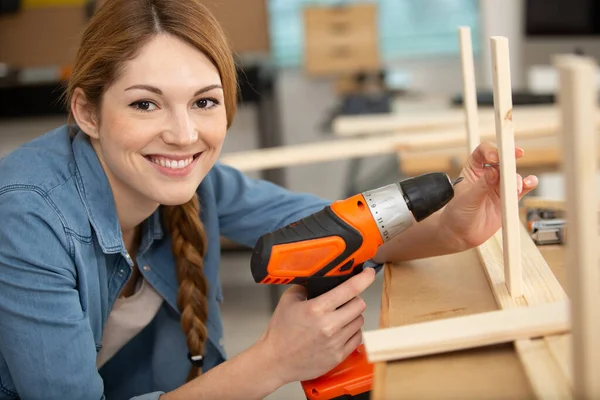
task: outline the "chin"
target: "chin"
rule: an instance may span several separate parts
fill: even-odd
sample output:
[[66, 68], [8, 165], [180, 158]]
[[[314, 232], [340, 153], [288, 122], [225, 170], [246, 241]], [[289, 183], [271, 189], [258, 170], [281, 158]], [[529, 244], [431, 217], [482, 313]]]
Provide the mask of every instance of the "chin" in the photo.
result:
[[195, 194], [195, 190], [182, 190], [174, 194], [174, 191], [161, 193], [157, 196], [154, 196], [154, 200], [158, 203], [162, 205], [169, 206], [175, 206], [184, 204], [191, 200]]

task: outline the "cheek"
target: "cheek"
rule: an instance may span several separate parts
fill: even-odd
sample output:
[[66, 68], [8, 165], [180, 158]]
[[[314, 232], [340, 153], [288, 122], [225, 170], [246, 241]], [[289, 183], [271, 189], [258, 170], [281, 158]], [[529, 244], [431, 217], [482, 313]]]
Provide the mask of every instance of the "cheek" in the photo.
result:
[[143, 148], [152, 139], [156, 125], [148, 122], [133, 119], [129, 116], [114, 114], [109, 118], [104, 118], [105, 123], [101, 130], [100, 140], [104, 148], [109, 148], [113, 151], [118, 150], [114, 153], [120, 153], [123, 155], [128, 152], [136, 152]]
[[210, 147], [215, 148], [220, 148], [222, 145], [226, 135], [227, 129], [227, 121], [225, 116], [223, 112], [223, 115], [216, 115], [206, 119], [199, 121], [200, 126], [199, 130], [203, 138]]

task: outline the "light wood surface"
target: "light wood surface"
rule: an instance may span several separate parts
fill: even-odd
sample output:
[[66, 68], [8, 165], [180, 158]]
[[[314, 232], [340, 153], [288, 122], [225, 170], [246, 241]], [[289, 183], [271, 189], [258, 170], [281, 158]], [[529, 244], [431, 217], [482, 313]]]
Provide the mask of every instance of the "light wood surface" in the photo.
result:
[[473, 151], [480, 143], [479, 134], [479, 122], [476, 92], [476, 81], [475, 76], [472, 43], [470, 27], [464, 26], [459, 28], [459, 41], [461, 61], [461, 65], [463, 88], [463, 106], [465, 114], [467, 137], [467, 142], [469, 153]]
[[374, 362], [397, 360], [420, 357], [433, 354], [439, 354], [487, 346], [562, 333], [570, 331], [569, 305], [566, 301], [528, 307], [519, 307], [506, 310], [498, 310], [464, 316], [451, 317], [439, 320], [418, 323], [397, 327], [367, 331], [362, 334], [369, 361]]
[[[375, 364], [375, 372], [372, 399], [457, 398], [495, 399], [500, 398], [534, 398], [535, 394], [513, 345], [504, 344], [476, 349], [465, 350], [449, 354], [434, 355], [412, 359]], [[475, 249], [456, 254], [418, 260], [386, 266], [384, 272], [380, 327], [399, 326], [426, 321], [497, 310], [497, 305]], [[563, 288], [566, 280], [566, 271], [564, 267], [564, 247], [553, 245], [538, 248]], [[534, 344], [533, 352], [540, 344]]]
[[499, 152], [502, 228], [502, 239], [503, 247], [505, 283], [511, 296], [515, 298], [522, 296], [523, 291], [522, 284], [522, 276], [518, 203], [515, 149], [512, 98], [512, 91], [508, 39], [504, 37], [491, 37], [490, 41], [492, 64], [493, 91], [496, 129], [496, 140]]
[[[257, 171], [266, 169], [286, 167], [340, 160], [345, 160], [357, 157], [366, 157], [387, 154], [394, 154], [400, 149], [401, 151], [415, 149], [427, 150], [458, 146], [464, 146], [466, 138], [464, 127], [431, 131], [425, 133], [395, 133], [363, 138], [328, 140], [310, 143], [221, 154], [220, 161], [225, 164], [230, 165], [243, 171]], [[515, 130], [515, 138], [556, 137], [559, 123], [557, 116], [549, 116], [545, 119], [523, 121]], [[494, 123], [480, 125], [481, 139], [494, 141], [495, 135]], [[596, 122], [600, 127], [600, 116]]]
[[[543, 304], [554, 304], [567, 301], [567, 296], [542, 255], [529, 236], [523, 224], [519, 222], [520, 236], [520, 246], [522, 257], [523, 282], [523, 296], [516, 298], [509, 294], [505, 281], [503, 261], [502, 233], [498, 232], [489, 240], [477, 248], [480, 260], [488, 278], [489, 285], [494, 295], [497, 305], [503, 309], [528, 308]], [[561, 372], [568, 366], [556, 364], [568, 359], [568, 348], [550, 348], [550, 342], [545, 340], [546, 335], [540, 335], [540, 338], [530, 339], [520, 339], [515, 342], [515, 349], [534, 392], [538, 398], [565, 398], [564, 393], [570, 393], [568, 378]], [[557, 357], [553, 357], [553, 350], [561, 353]]]
[[[369, 136], [393, 132], [402, 132], [418, 130], [423, 131], [443, 128], [447, 129], [462, 128], [465, 124], [465, 110], [461, 107], [445, 107], [435, 104], [429, 109], [425, 106], [416, 108], [410, 105], [399, 102], [398, 110], [388, 114], [343, 115], [336, 117], [332, 124], [332, 133], [338, 137]], [[524, 120], [534, 120], [547, 118], [558, 113], [557, 107], [552, 105], [529, 105], [515, 107], [514, 112], [516, 118]], [[478, 123], [485, 124], [493, 124], [495, 118], [493, 108], [483, 108], [478, 110]]]
[[[414, 176], [433, 171], [446, 172], [452, 176], [458, 174], [466, 162], [469, 154], [465, 145], [445, 148], [429, 150], [398, 150], [397, 155], [400, 171], [407, 176]], [[554, 136], [550, 137], [515, 139], [515, 145], [523, 149], [525, 154], [522, 158], [516, 160], [517, 171], [524, 176], [546, 172], [553, 172], [561, 169], [562, 161], [562, 154], [558, 138]], [[596, 153], [600, 158], [600, 147]]]
[[312, 76], [333, 76], [343, 74], [352, 74], [362, 71], [378, 71], [381, 65], [379, 53], [378, 39], [379, 35], [377, 21], [377, 4], [367, 4], [328, 5], [308, 6], [303, 8], [304, 56], [304, 66], [307, 73]]
[[566, 186], [566, 199], [568, 222], [567, 260], [569, 264], [569, 281], [572, 288], [572, 299], [573, 390], [576, 398], [589, 399], [600, 398], [600, 380], [598, 376], [600, 369], [600, 273], [598, 264], [597, 229], [597, 220], [594, 215], [597, 207], [596, 189], [596, 177], [598, 169], [596, 154], [589, 149], [596, 149], [596, 137], [593, 125], [589, 122], [594, 118], [596, 103], [595, 77], [597, 69], [596, 64], [590, 59], [578, 57], [563, 57], [556, 62], [559, 73], [559, 92], [564, 130], [569, 133], [563, 135], [564, 151], [564, 166]]

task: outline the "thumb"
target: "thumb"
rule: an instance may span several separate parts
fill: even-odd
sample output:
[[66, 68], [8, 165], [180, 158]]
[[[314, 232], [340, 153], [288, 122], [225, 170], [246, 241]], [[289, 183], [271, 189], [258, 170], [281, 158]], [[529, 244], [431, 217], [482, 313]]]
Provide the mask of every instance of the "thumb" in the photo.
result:
[[285, 291], [280, 297], [279, 304], [284, 305], [295, 303], [307, 300], [307, 292], [306, 288], [300, 285], [293, 285]]
[[491, 190], [494, 190], [498, 183], [499, 177], [499, 171], [494, 167], [489, 167], [485, 169], [484, 174], [474, 183], [469, 192], [469, 196], [471, 200], [477, 204], [479, 204]]

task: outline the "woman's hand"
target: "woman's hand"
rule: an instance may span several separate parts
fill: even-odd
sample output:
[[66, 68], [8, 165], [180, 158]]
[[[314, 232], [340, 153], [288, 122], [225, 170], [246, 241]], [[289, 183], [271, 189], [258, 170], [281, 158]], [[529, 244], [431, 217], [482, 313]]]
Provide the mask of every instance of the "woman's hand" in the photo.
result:
[[362, 314], [365, 309], [365, 302], [358, 296], [374, 281], [375, 271], [368, 267], [364, 271], [331, 290], [310, 300], [306, 300], [306, 290], [301, 286], [294, 286], [287, 290], [282, 296], [265, 333], [258, 344], [273, 362], [272, 371], [279, 374], [282, 384], [313, 379], [326, 373], [336, 366], [362, 343], [362, 328], [364, 321]]
[[[459, 251], [477, 246], [488, 240], [502, 225], [500, 185], [499, 166], [483, 166], [483, 164], [499, 164], [499, 155], [496, 146], [488, 141], [479, 145], [470, 156], [460, 175], [465, 179], [455, 186], [455, 196], [443, 210], [439, 220], [439, 228], [443, 231], [443, 236], [455, 242], [451, 245]], [[537, 177], [531, 176], [524, 178], [517, 174], [517, 191], [519, 199], [536, 187], [538, 182]], [[524, 155], [524, 151], [518, 147], [514, 153], [517, 159]]]

